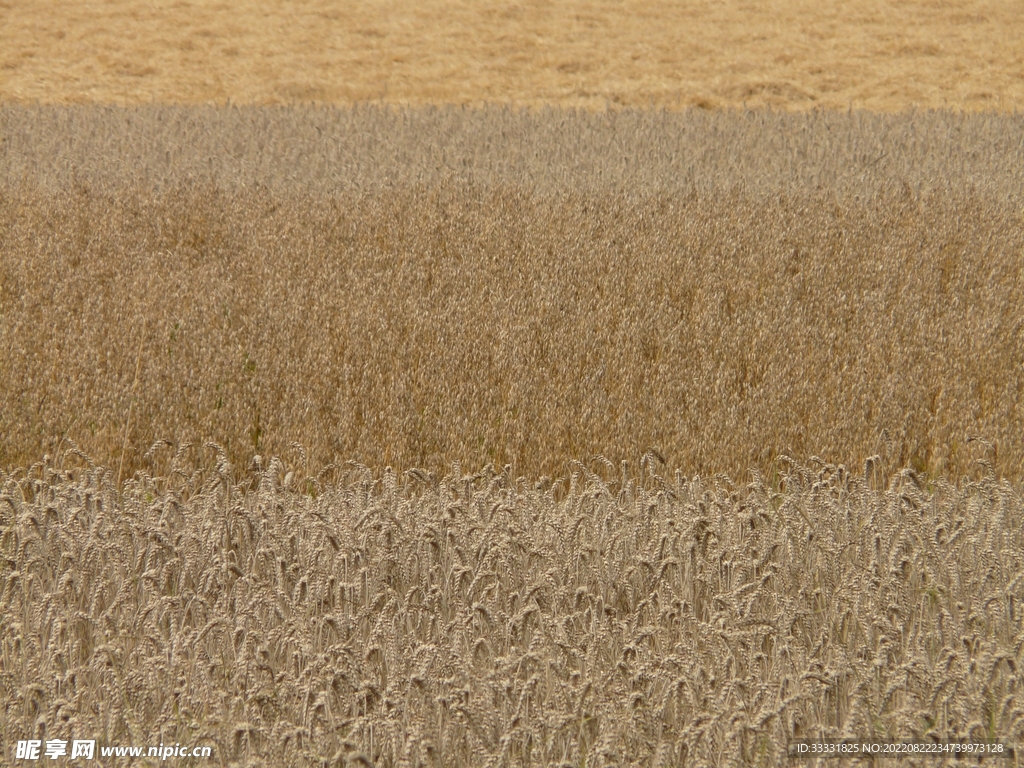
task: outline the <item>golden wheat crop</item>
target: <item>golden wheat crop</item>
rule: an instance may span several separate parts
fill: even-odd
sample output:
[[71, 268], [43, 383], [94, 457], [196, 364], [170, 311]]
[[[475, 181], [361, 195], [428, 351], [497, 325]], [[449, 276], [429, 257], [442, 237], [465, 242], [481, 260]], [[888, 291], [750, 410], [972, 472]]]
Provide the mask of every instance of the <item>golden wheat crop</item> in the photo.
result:
[[973, 483], [929, 483], [911, 469], [886, 476], [875, 462], [854, 473], [841, 466], [776, 461], [771, 475], [743, 483], [671, 474], [652, 452], [628, 468], [598, 457], [561, 480], [531, 482], [490, 466], [472, 475], [455, 466], [442, 478], [421, 470], [374, 473], [356, 463], [310, 471], [300, 446], [290, 452], [299, 469], [287, 472], [281, 459], [253, 457], [247, 468], [233, 468], [219, 446], [207, 445], [201, 466], [160, 442], [151, 453], [170, 452], [172, 472], [160, 478], [141, 472], [119, 490], [113, 469], [97, 466], [77, 450], [0, 477], [1, 739], [100, 736], [101, 742], [209, 744], [222, 765], [778, 765], [792, 738], [1020, 740], [1024, 735], [1024, 703], [1020, 702], [1024, 508], [1019, 490], [988, 475]]
[[1024, 250], [1022, 123], [1020, 116], [775, 114], [517, 113], [509, 110], [37, 109], [0, 109], [0, 339], [5, 350], [0, 391], [0, 465], [27, 466], [67, 436], [96, 459], [130, 477], [151, 441], [219, 441], [236, 463], [255, 452], [283, 453], [292, 441], [304, 442], [314, 464], [353, 459], [374, 467], [506, 464], [530, 476], [563, 473], [568, 461], [602, 453], [617, 461], [654, 448], [686, 471], [740, 475], [782, 453], [859, 466], [871, 454], [952, 480], [991, 460], [999, 476], [1020, 477], [1024, 342], [1020, 255]]
[[0, 121], [0, 745], [27, 738], [98, 737], [103, 744], [210, 744], [222, 765], [778, 765], [793, 738], [1017, 740], [1024, 726], [1017, 688], [1022, 660], [1024, 304], [1024, 120], [1018, 115], [619, 111], [600, 114], [559, 110], [2, 107]]

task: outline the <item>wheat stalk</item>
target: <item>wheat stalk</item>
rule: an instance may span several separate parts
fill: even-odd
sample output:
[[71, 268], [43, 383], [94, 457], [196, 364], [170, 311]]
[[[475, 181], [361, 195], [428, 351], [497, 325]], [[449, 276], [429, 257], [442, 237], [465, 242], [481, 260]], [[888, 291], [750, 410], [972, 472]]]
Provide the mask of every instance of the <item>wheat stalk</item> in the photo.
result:
[[133, 411], [135, 402], [135, 398], [142, 358], [143, 343], [145, 338], [146, 318], [143, 318], [138, 348], [136, 358], [136, 363], [135, 370], [131, 392], [129, 408], [122, 442], [117, 481], [117, 487], [120, 488], [121, 484], [125, 453], [129, 436]]

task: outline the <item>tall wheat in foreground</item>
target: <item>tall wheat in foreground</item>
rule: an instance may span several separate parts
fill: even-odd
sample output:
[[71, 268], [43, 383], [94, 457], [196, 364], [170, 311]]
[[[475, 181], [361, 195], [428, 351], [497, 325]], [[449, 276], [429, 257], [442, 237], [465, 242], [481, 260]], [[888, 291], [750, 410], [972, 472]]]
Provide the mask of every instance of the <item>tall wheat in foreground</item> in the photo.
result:
[[726, 479], [666, 478], [654, 454], [645, 455], [638, 474], [597, 459], [560, 480], [515, 478], [488, 466], [474, 475], [377, 472], [352, 464], [308, 476], [261, 457], [239, 475], [221, 454], [214, 467], [176, 466], [169, 477], [136, 476], [119, 495], [112, 470], [66, 456], [76, 469], [45, 463], [0, 478], [0, 651], [4, 665], [0, 739], [99, 737], [101, 742], [210, 744], [218, 760], [231, 765], [779, 765], [793, 738], [1014, 740], [1024, 738], [1024, 705], [1020, 703], [1024, 510], [1019, 489], [990, 477], [968, 484], [927, 486], [915, 472], [852, 474], [840, 465], [799, 466], [779, 459], [774, 475], [737, 486]]

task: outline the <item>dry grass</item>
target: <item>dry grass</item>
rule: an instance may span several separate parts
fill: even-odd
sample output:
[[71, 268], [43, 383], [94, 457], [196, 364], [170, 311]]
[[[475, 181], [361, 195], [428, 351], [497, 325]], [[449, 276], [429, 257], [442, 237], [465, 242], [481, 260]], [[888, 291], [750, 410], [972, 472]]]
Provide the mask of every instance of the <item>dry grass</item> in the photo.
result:
[[1024, 461], [1021, 402], [1024, 380], [1022, 120], [1018, 117], [723, 114], [718, 116], [431, 111], [145, 110], [6, 110], [2, 114], [4, 178], [0, 187], [0, 338], [6, 351], [0, 390], [0, 466], [27, 466], [68, 436], [97, 460], [131, 474], [151, 440], [221, 442], [236, 463], [255, 451], [286, 455], [291, 441], [304, 442], [314, 464], [353, 459], [374, 466], [514, 465], [521, 475], [563, 474], [569, 461], [602, 453], [617, 461], [654, 448], [686, 471], [743, 473], [781, 453], [858, 465], [871, 455], [952, 479], [978, 470], [977, 459], [992, 461], [998, 475], [1019, 478]]
[[119, 493], [112, 470], [96, 466], [76, 452], [0, 478], [0, 660], [0, 740], [100, 735], [101, 742], [210, 744], [222, 765], [779, 765], [790, 738], [1021, 740], [1024, 736], [1024, 706], [1020, 700], [1024, 507], [1019, 489], [991, 477], [954, 487], [944, 481], [929, 487], [910, 469], [886, 478], [873, 464], [853, 475], [843, 467], [777, 462], [772, 478], [735, 486], [723, 479], [672, 478], [654, 455], [644, 455], [637, 473], [601, 460], [574, 466], [570, 479], [532, 483], [488, 467], [474, 475], [382, 472], [354, 465], [286, 475], [279, 459], [254, 459], [248, 470], [235, 471], [214, 445], [202, 467], [190, 466], [177, 456], [169, 477], [138, 475]]
[[9, 0], [0, 3], [0, 99], [43, 102], [188, 103], [217, 102], [260, 104], [314, 101], [341, 104], [379, 100], [401, 104], [508, 102], [604, 109], [606, 104], [630, 106], [760, 106], [898, 111], [908, 106], [977, 110], [1010, 110], [1024, 105], [1024, 17], [1017, 3], [1005, 0], [791, 0], [752, 3], [741, 0], [655, 0], [539, 2], [442, 1], [345, 3], [321, 0], [303, 2], [119, 0], [98, 3]]

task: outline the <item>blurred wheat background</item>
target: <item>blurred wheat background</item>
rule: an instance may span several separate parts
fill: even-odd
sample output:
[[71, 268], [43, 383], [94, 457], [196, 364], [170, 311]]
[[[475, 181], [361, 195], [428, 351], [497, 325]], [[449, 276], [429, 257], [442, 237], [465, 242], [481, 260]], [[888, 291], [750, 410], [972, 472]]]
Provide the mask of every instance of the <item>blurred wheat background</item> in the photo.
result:
[[1024, 152], [1022, 16], [1011, 3], [366, 3], [0, 3], [0, 763], [26, 738], [98, 738], [101, 744], [203, 744], [223, 766], [779, 765], [791, 739], [1022, 741], [1024, 433]]

